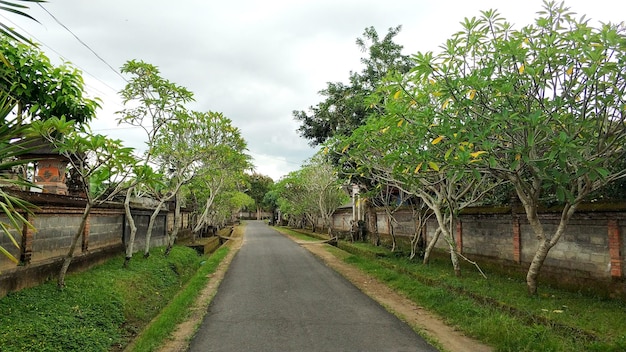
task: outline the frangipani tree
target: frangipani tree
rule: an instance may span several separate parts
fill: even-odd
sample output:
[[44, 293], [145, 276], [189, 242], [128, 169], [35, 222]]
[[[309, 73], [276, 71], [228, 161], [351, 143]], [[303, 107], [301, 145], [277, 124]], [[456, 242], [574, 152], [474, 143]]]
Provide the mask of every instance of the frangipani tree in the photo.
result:
[[[445, 104], [467, 120], [468, 141], [480, 147], [485, 168], [500, 179], [511, 182], [522, 204], [537, 241], [526, 279], [529, 293], [536, 294], [538, 274], [549, 252], [566, 232], [567, 224], [578, 207], [592, 192], [626, 175], [626, 170], [616, 167], [623, 158], [626, 141], [625, 115], [626, 77], [624, 69], [626, 62], [626, 38], [623, 24], [603, 24], [598, 28], [593, 28], [583, 16], [579, 19], [564, 5], [550, 1], [545, 3], [534, 24], [515, 31], [496, 11], [485, 11], [480, 18], [465, 19], [462, 29], [444, 44], [441, 54], [419, 53], [413, 57], [417, 64], [412, 73], [412, 81], [430, 81], [437, 87], [438, 103]], [[559, 223], [554, 230], [547, 230], [537, 213], [545, 196], [554, 197], [562, 207]]]
[[[232, 121], [221, 113], [209, 111], [198, 115], [198, 138], [199, 148], [202, 152], [198, 163], [196, 176], [193, 180], [193, 190], [196, 194], [195, 198], [199, 200], [202, 209], [193, 232], [198, 232], [204, 227], [213, 224], [213, 214], [215, 214], [214, 203], [220, 193], [237, 189], [237, 185], [243, 180], [245, 171], [251, 169], [250, 156], [245, 153], [247, 145], [241, 134], [240, 130], [232, 125]], [[176, 236], [171, 236], [170, 243], [171, 245]]]
[[122, 145], [121, 140], [114, 140], [102, 135], [95, 135], [83, 128], [76, 128], [74, 121], [67, 121], [63, 118], [52, 118], [45, 121], [34, 121], [32, 125], [33, 130], [54, 145], [59, 152], [69, 160], [74, 174], [80, 179], [86, 199], [86, 204], [80, 222], [59, 272], [58, 285], [61, 288], [65, 286], [65, 276], [73, 258], [78, 241], [84, 233], [87, 220], [92, 209], [96, 206], [112, 199], [123, 191], [127, 185], [126, 181], [131, 177], [131, 173], [137, 161], [133, 154], [133, 149]]
[[410, 85], [394, 84], [381, 88], [381, 94], [390, 94], [384, 100], [386, 113], [379, 117], [370, 119], [365, 125], [355, 130], [350, 138], [335, 143], [339, 146], [343, 146], [342, 151], [345, 160], [349, 160], [357, 167], [352, 171], [362, 177], [368, 177], [375, 183], [398, 189], [405, 193], [420, 198], [434, 215], [439, 227], [427, 246], [424, 261], [428, 262], [430, 253], [438, 239], [439, 234], [442, 233], [449, 249], [451, 260], [456, 275], [461, 275], [459, 252], [454, 239], [454, 230], [460, 210], [477, 202], [493, 185], [492, 180], [472, 168], [472, 164], [479, 160], [483, 152], [476, 150], [473, 144], [469, 143], [462, 119], [446, 119], [447, 107], [436, 104], [437, 96], [432, 94], [429, 85], [423, 83], [409, 89]]
[[[134, 252], [134, 243], [137, 229], [130, 208], [130, 199], [139, 184], [145, 183], [154, 190], [159, 181], [153, 178], [143, 178], [143, 176], [154, 176], [154, 174], [141, 172], [146, 171], [155, 153], [155, 145], [157, 137], [161, 131], [169, 126], [174, 126], [178, 117], [187, 114], [184, 104], [193, 100], [193, 93], [184, 87], [178, 85], [162, 77], [158, 68], [154, 65], [139, 60], [129, 60], [121, 67], [121, 72], [131, 76], [127, 84], [120, 93], [126, 108], [117, 113], [121, 116], [117, 123], [130, 125], [140, 128], [145, 133], [146, 143], [146, 148], [143, 158], [143, 162], [138, 167], [135, 178], [131, 182], [127, 190], [125, 205], [125, 209], [130, 229], [129, 240], [127, 244], [124, 266], [127, 266]], [[158, 208], [151, 218], [147, 235], [145, 256], [149, 255], [150, 238], [152, 226], [158, 212]], [[186, 170], [179, 169], [179, 173]]]

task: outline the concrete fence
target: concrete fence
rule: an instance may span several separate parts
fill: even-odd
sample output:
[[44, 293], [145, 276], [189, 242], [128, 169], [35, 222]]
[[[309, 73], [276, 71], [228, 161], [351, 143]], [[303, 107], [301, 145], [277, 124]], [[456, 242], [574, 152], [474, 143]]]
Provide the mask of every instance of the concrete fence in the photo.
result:
[[[0, 236], [0, 244], [21, 262], [16, 264], [0, 254], [0, 297], [9, 292], [34, 285], [57, 275], [63, 256], [67, 253], [72, 240], [79, 227], [85, 204], [84, 199], [74, 197], [40, 193], [20, 192], [19, 197], [37, 206], [33, 213], [26, 216], [35, 229], [24, 227], [21, 233], [11, 232], [21, 247], [16, 248], [6, 235]], [[130, 231], [122, 204], [118, 203], [109, 203], [91, 210], [84, 235], [80, 238], [70, 270], [78, 270], [83, 269], [123, 252], [129, 237]], [[173, 211], [162, 210], [158, 216], [153, 230], [150, 243], [152, 247], [166, 245], [167, 233], [173, 230], [174, 222]], [[146, 232], [153, 209], [137, 206], [132, 209], [133, 218], [138, 229], [134, 247], [135, 251], [143, 251], [146, 239]], [[189, 214], [183, 212], [182, 230], [189, 230], [190, 224]], [[0, 221], [7, 223], [7, 217], [0, 214]]]
[[[606, 282], [624, 288], [626, 259], [623, 252], [626, 247], [626, 238], [622, 235], [626, 229], [626, 204], [603, 205], [592, 204], [582, 206], [570, 221], [565, 233], [556, 246], [552, 248], [541, 272], [551, 274], [562, 280], [585, 280]], [[471, 208], [464, 211], [456, 225], [454, 237], [459, 250], [466, 256], [481, 262], [495, 262], [525, 271], [531, 262], [539, 242], [536, 238], [521, 208], [502, 207], [498, 208]], [[399, 242], [406, 244], [415, 231], [416, 226], [410, 209], [402, 209], [393, 214], [396, 222], [394, 232]], [[333, 216], [333, 230], [348, 237], [353, 214], [351, 208], [340, 208]], [[392, 222], [384, 211], [376, 210], [376, 224], [378, 232], [384, 240], [388, 242]], [[558, 224], [560, 215], [559, 208], [543, 212], [539, 216], [548, 234], [553, 233]], [[435, 219], [431, 218], [426, 222], [425, 234], [426, 240], [432, 238], [438, 226]], [[447, 245], [441, 237], [435, 247], [447, 251]], [[374, 229], [367, 229], [370, 239]], [[367, 223], [374, 223], [367, 219], [363, 219]]]

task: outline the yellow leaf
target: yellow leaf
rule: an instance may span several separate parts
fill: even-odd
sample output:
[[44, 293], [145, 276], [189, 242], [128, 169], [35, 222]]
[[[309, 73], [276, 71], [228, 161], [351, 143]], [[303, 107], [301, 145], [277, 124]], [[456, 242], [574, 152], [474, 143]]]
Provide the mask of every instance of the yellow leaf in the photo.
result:
[[450, 99], [447, 99], [442, 105], [442, 109], [446, 109], [450, 101]]
[[465, 149], [463, 145], [462, 145], [460, 146], [459, 147], [460, 152], [461, 151], [465, 151]]
[[436, 91], [432, 93], [434, 95], [432, 96], [438, 97], [442, 95], [443, 94], [439, 91]]
[[469, 154], [474, 158], [478, 158], [480, 155], [488, 153], [485, 151], [477, 151]]
[[403, 119], [400, 119], [397, 125], [397, 127], [401, 127], [404, 121]]
[[417, 104], [415, 100], [411, 100], [409, 104], [411, 106], [413, 106]]
[[402, 172], [405, 174], [407, 174], [409, 172], [409, 168], [407, 168]]
[[328, 154], [329, 150], [328, 146], [327, 148], [326, 146], [324, 149], [324, 154]]
[[394, 95], [394, 99], [397, 99], [395, 100], [399, 99], [402, 91], [398, 90], [400, 91], [397, 91]]
[[342, 154], [346, 152], [349, 147], [349, 144], [347, 145], [343, 148], [341, 152]]
[[423, 163], [419, 163], [416, 167], [414, 171], [415, 174], [417, 174], [420, 170], [422, 166]]
[[386, 133], [389, 129], [389, 127], [386, 127], [382, 129], [381, 132], [382, 133]]
[[436, 145], [437, 144], [443, 140], [444, 136], [440, 136], [436, 138], [431, 142], [432, 145]]
[[430, 78], [429, 81], [430, 83], [434, 85], [436, 83], [434, 79]]
[[531, 41], [527, 38], [525, 38], [524, 41], [525, 44], [529, 44], [530, 42]]
[[574, 66], [572, 65], [573, 66], [569, 66], [571, 67], [567, 69], [566, 74], [571, 76], [573, 74]]
[[518, 153], [515, 157], [515, 160], [519, 161], [521, 159], [521, 155], [519, 154]]
[[475, 89], [471, 89], [473, 90], [470, 90], [469, 95], [469, 99], [472, 100], [473, 100], [476, 94], [476, 90]]
[[519, 68], [518, 70], [520, 74], [523, 74], [525, 70], [525, 67], [523, 63]]
[[435, 163], [433, 162], [428, 162], [429, 168], [435, 171], [439, 171], [440, 170], [439, 166]]

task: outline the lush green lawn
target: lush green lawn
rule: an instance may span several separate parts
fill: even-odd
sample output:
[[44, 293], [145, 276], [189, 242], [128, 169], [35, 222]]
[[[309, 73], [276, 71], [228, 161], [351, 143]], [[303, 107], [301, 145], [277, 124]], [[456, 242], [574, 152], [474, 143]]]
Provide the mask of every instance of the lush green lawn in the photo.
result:
[[[0, 351], [106, 351], [123, 348], [133, 338], [158, 314], [165, 308], [189, 281], [189, 289], [177, 296], [182, 302], [175, 309], [184, 317], [186, 308], [204, 282], [199, 276], [206, 277], [207, 271], [216, 268], [215, 262], [221, 260], [229, 249], [224, 248], [210, 257], [200, 257], [192, 248], [176, 247], [166, 259], [163, 254], [163, 248], [156, 248], [148, 259], [135, 255], [127, 269], [122, 268], [124, 257], [120, 256], [86, 272], [69, 276], [66, 281], [66, 288], [59, 292], [54, 281], [33, 288], [10, 294], [0, 300]], [[162, 338], [168, 336], [168, 328], [159, 327]]]

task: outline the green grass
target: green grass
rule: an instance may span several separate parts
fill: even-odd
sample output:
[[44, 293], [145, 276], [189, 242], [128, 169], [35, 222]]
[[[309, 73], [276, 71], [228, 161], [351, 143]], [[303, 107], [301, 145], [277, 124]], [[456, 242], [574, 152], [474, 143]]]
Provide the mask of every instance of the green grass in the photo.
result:
[[164, 340], [173, 332], [177, 325], [185, 320], [188, 316], [190, 310], [201, 291], [209, 281], [209, 274], [213, 273], [229, 251], [229, 247], [221, 247], [208, 258], [187, 285], [141, 334], [135, 341], [132, 350], [136, 352], [153, 351], [162, 345]]
[[70, 275], [66, 280], [66, 288], [60, 291], [52, 281], [36, 287], [10, 294], [0, 299], [0, 351], [102, 351], [119, 350], [138, 334], [177, 294], [189, 282], [186, 291], [176, 298], [188, 302], [194, 294], [187, 291], [199, 288], [198, 271], [206, 272], [220, 256], [206, 258], [198, 256], [194, 250], [184, 247], [175, 247], [167, 258], [163, 254], [164, 248], [155, 248], [148, 260], [138, 255], [133, 258], [128, 269], [123, 269], [124, 256], [118, 256], [97, 267], [82, 273]]
[[473, 265], [463, 263], [463, 277], [455, 277], [449, 259], [445, 256], [435, 256], [429, 265], [424, 265], [417, 261], [411, 261], [404, 255], [397, 255], [382, 247], [378, 247], [365, 243], [354, 243], [339, 241], [338, 248], [328, 247], [329, 251], [343, 260], [374, 276], [394, 289], [402, 293], [419, 305], [439, 315], [448, 323], [456, 327], [468, 335], [492, 346], [498, 351], [626, 351], [626, 305], [623, 301], [607, 299], [545, 286], [541, 286], [539, 295], [530, 297], [527, 293], [524, 276], [518, 273], [506, 273], [494, 267], [482, 266], [488, 277], [484, 279]]
[[319, 241], [320, 239], [321, 238], [314, 237], [313, 234], [309, 235], [308, 235], [304, 233], [287, 228], [283, 227], [274, 227], [276, 230], [284, 234], [286, 234], [299, 240], [306, 241]]

